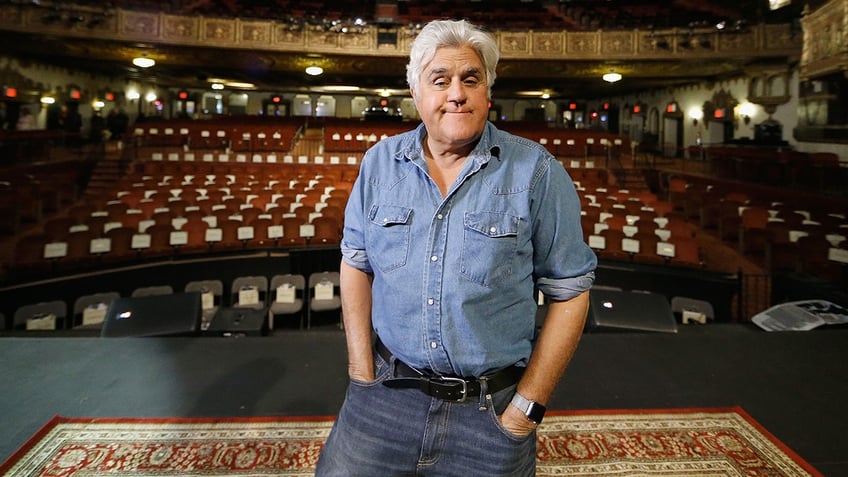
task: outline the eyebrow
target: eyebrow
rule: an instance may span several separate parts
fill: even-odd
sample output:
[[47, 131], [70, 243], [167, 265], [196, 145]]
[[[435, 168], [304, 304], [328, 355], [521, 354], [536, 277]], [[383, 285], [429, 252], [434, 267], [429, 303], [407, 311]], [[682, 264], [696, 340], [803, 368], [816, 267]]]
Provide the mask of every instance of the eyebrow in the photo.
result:
[[[461, 71], [463, 76], [474, 75], [478, 75], [482, 73], [482, 69], [477, 67], [468, 67]], [[434, 68], [429, 72], [428, 77], [438, 76], [445, 74], [449, 68], [439, 67], [438, 68]]]

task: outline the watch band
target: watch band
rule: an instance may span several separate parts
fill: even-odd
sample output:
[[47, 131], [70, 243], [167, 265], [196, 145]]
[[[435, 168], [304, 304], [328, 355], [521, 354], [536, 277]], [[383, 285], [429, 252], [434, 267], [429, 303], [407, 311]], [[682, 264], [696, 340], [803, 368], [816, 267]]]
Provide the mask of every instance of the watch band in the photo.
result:
[[523, 412], [527, 419], [533, 422], [537, 425], [541, 423], [546, 411], [545, 406], [534, 401], [528, 399], [517, 392], [513, 396], [511, 403], [517, 408]]

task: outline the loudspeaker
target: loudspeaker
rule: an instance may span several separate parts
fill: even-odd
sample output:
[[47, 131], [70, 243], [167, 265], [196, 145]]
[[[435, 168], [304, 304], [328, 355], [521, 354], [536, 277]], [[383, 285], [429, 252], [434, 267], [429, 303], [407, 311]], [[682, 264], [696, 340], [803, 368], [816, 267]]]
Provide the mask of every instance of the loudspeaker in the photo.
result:
[[118, 298], [109, 305], [101, 330], [101, 336], [106, 337], [181, 336], [199, 336], [202, 311], [201, 306], [200, 293], [194, 292], [173, 294]]
[[630, 330], [677, 333], [677, 323], [671, 309], [669, 301], [662, 295], [655, 293], [639, 291], [629, 291], [602, 289], [592, 289], [590, 293], [590, 305], [587, 326], [590, 330]]
[[267, 309], [263, 308], [256, 309], [244, 307], [242, 308], [230, 308], [220, 308], [213, 318], [205, 334], [215, 336], [243, 337], [246, 336], [262, 336], [268, 334]]

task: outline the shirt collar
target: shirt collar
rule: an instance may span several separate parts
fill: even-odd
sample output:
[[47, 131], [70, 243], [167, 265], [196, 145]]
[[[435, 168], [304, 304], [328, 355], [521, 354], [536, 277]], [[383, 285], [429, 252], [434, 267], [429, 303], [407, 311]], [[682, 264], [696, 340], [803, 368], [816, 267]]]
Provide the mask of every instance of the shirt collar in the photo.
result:
[[[493, 157], [499, 159], [501, 147], [499, 143], [500, 136], [497, 129], [491, 122], [487, 121], [481, 136], [476, 146], [469, 156], [480, 166], [489, 162]], [[426, 135], [426, 128], [422, 122], [412, 133], [407, 136], [395, 156], [395, 160], [406, 160], [413, 161], [423, 158], [423, 142]]]

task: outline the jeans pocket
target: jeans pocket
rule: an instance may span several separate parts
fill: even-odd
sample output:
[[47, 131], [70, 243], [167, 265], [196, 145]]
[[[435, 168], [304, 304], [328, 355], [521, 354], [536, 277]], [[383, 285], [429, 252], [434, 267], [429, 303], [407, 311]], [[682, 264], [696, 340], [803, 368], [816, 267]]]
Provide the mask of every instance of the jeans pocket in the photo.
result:
[[378, 353], [374, 353], [375, 381], [363, 381], [358, 379], [350, 378], [350, 383], [359, 387], [371, 387], [380, 384], [388, 378], [391, 371], [391, 367]]
[[518, 443], [524, 442], [535, 435], [535, 431], [525, 435], [515, 435], [503, 426], [500, 420], [500, 416], [509, 404], [515, 392], [515, 385], [494, 394], [486, 397], [486, 401], [488, 410], [488, 414], [493, 424], [500, 433], [511, 441]]

